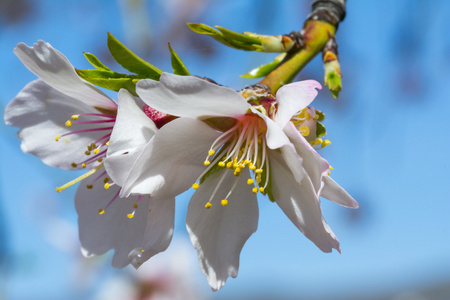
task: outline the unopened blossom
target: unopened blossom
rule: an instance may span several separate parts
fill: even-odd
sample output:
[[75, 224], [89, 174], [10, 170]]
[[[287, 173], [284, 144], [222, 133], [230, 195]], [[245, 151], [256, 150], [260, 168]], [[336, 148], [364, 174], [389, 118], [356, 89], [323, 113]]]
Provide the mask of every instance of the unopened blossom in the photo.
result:
[[[305, 138], [305, 128], [297, 128], [295, 122], [303, 111], [317, 95], [316, 88], [322, 88], [316, 81], [304, 81], [283, 86], [275, 95], [263, 89], [237, 91], [194, 77], [184, 77], [163, 73], [159, 81], [141, 80], [137, 85], [137, 92], [146, 104], [161, 112], [178, 117], [161, 128], [143, 149], [137, 159], [128, 161], [133, 166], [122, 187], [121, 195], [140, 194], [150, 194], [163, 198], [173, 197], [192, 187], [196, 190], [189, 204], [186, 221], [192, 244], [197, 249], [200, 267], [213, 290], [221, 289], [228, 276], [237, 277], [240, 252], [247, 239], [257, 230], [258, 215], [257, 192], [266, 195], [279, 206], [296, 227], [301, 231], [324, 252], [330, 252], [333, 248], [340, 251], [338, 240], [322, 217], [319, 195], [344, 206], [357, 207], [357, 203], [338, 185], [328, 175], [330, 169], [328, 164]], [[108, 170], [122, 169], [113, 163], [107, 162]]]
[[[92, 85], [79, 77], [67, 58], [45, 41], [39, 41], [31, 47], [19, 42], [14, 52], [29, 70], [39, 77], [25, 86], [13, 100], [6, 106], [4, 118], [7, 125], [19, 127], [18, 137], [22, 142], [21, 147], [23, 151], [35, 155], [48, 165], [68, 170], [87, 170], [86, 173], [70, 182], [57, 188], [58, 192], [80, 181], [75, 200], [76, 209], [79, 215], [79, 233], [84, 255], [103, 254], [110, 249], [114, 249], [113, 266], [122, 267], [130, 263], [139, 264], [158, 252], [165, 250], [170, 242], [173, 226], [170, 222], [170, 213], [165, 215], [164, 226], [156, 227], [152, 225], [161, 221], [156, 217], [160, 209], [173, 206], [173, 200], [158, 202], [145, 196], [131, 196], [125, 199], [119, 199], [120, 186], [111, 180], [103, 166], [112, 134], [113, 126], [119, 122], [117, 114], [118, 104]], [[157, 128], [147, 116], [142, 124], [146, 126], [145, 139], [151, 138]], [[123, 91], [118, 95], [128, 101], [137, 101], [128, 92]], [[130, 154], [140, 146], [135, 143], [131, 145]], [[147, 239], [149, 235], [156, 237], [161, 236], [161, 239]]]

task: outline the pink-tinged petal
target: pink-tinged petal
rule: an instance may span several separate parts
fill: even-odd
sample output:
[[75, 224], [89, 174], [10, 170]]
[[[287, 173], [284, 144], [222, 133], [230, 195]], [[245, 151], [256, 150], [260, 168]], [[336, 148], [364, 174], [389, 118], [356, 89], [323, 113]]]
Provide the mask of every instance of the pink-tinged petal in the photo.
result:
[[339, 242], [328, 226], [323, 218], [318, 196], [308, 176], [305, 175], [300, 185], [293, 177], [281, 154], [275, 151], [270, 151], [270, 160], [273, 196], [276, 202], [286, 215], [300, 231], [318, 247], [324, 252], [331, 252], [333, 248], [340, 252]]
[[291, 144], [288, 138], [281, 127], [276, 123], [268, 117], [252, 107], [251, 108], [252, 112], [263, 118], [267, 126], [267, 130], [266, 137], [267, 146], [271, 149], [277, 149], [287, 145]]
[[133, 166], [129, 176], [126, 181], [123, 187], [122, 196], [127, 196], [131, 193], [157, 195], [162, 198], [169, 198], [174, 197], [188, 189], [192, 186], [205, 168], [203, 163], [213, 142], [220, 134], [201, 121], [189, 118], [179, 118], [167, 124], [160, 129], [145, 147]]
[[43, 81], [60, 92], [85, 103], [91, 106], [112, 110], [117, 109], [117, 104], [93, 85], [86, 82], [77, 75], [73, 66], [65, 56], [57, 50], [53, 48], [50, 44], [43, 41], [39, 41], [32, 46], [34, 47], [29, 47], [23, 43], [19, 43], [14, 50], [14, 52], [26, 67]]
[[119, 91], [119, 104], [116, 121], [110, 139], [110, 143], [108, 148], [107, 157], [104, 162], [106, 170], [115, 183], [121, 186], [123, 185], [135, 161], [140, 154], [147, 143], [154, 135], [157, 129], [153, 121], [148, 118], [133, 96], [127, 91], [123, 89]]
[[200, 118], [208, 116], [219, 116], [236, 117], [245, 114], [250, 106], [238, 92], [226, 87], [217, 85], [196, 77], [188, 76], [180, 76], [167, 73], [163, 73], [158, 81], [148, 79], [140, 80], [137, 84], [136, 90], [139, 96], [151, 107], [157, 110], [171, 115], [183, 117]]
[[125, 266], [129, 263], [128, 256], [131, 251], [136, 248], [142, 246], [144, 236], [148, 217], [150, 217], [149, 210], [149, 201], [148, 197], [144, 197], [135, 213], [134, 218], [131, 219], [126, 216], [134, 211], [133, 204], [137, 202], [138, 197], [130, 197], [125, 199], [117, 198], [105, 209], [105, 213], [100, 215], [99, 210], [104, 209], [107, 205], [116, 195], [119, 191], [119, 187], [115, 185], [106, 190], [103, 186], [102, 182], [94, 184], [92, 190], [86, 187], [91, 181], [89, 177], [80, 183], [75, 198], [75, 207], [78, 214], [79, 237], [85, 254], [90, 256], [95, 255], [100, 255], [111, 249], [115, 250], [112, 266], [120, 268]]
[[[89, 125], [74, 125], [69, 128], [64, 124], [73, 115], [83, 113], [100, 113], [96, 109], [84, 103], [59, 92], [40, 80], [35, 80], [26, 85], [22, 91], [7, 105], [4, 116], [6, 124], [12, 126], [19, 127], [18, 138], [22, 141], [21, 148], [24, 152], [33, 154], [41, 159], [45, 163], [51, 166], [66, 169], [75, 170], [81, 168], [81, 166], [74, 168], [70, 164], [74, 162], [77, 163], [84, 161], [87, 157], [84, 153], [87, 146], [108, 132], [109, 131], [95, 131], [79, 133], [63, 137], [58, 141], [55, 140], [56, 136], [71, 132], [76, 130], [89, 128]], [[92, 117], [86, 115], [85, 120], [92, 120]], [[98, 126], [99, 127], [107, 127], [110, 125]]]
[[291, 122], [290, 122], [284, 127], [284, 131], [294, 146], [296, 151], [303, 159], [303, 167], [311, 180], [317, 194], [321, 194], [320, 193], [323, 187], [323, 177], [328, 175], [329, 170], [329, 165], [327, 161], [321, 157], [299, 132]]
[[[198, 253], [199, 265], [209, 284], [214, 291], [222, 288], [229, 276], [235, 278], [238, 274], [240, 252], [248, 238], [257, 230], [259, 212], [256, 196], [252, 193], [251, 188], [246, 182], [247, 174], [241, 174], [235, 190], [228, 199], [228, 205], [224, 207], [220, 201], [226, 197], [236, 178], [231, 170], [223, 170], [212, 175], [203, 183], [190, 200], [186, 220], [187, 229], [192, 243]], [[211, 201], [212, 207], [206, 210], [205, 206], [224, 173], [228, 172], [227, 177], [219, 188], [216, 195]]]
[[172, 239], [174, 228], [175, 202], [175, 198], [165, 199], [161, 199], [151, 198], [149, 201], [147, 221], [141, 247], [136, 248], [132, 251], [130, 253], [128, 257], [129, 262], [136, 268], [139, 268], [142, 264], [153, 256], [167, 249]]
[[292, 116], [309, 105], [314, 99], [317, 96], [318, 92], [316, 89], [322, 89], [321, 84], [314, 80], [306, 80], [285, 85], [277, 91], [276, 96], [278, 104], [278, 108], [276, 117], [276, 121], [281, 128], [282, 128], [288, 123]]
[[358, 208], [359, 206], [358, 202], [351, 197], [343, 188], [332, 179], [328, 176], [324, 176], [323, 179], [324, 183], [324, 187], [322, 191], [321, 196], [329, 200], [345, 207], [354, 208]]

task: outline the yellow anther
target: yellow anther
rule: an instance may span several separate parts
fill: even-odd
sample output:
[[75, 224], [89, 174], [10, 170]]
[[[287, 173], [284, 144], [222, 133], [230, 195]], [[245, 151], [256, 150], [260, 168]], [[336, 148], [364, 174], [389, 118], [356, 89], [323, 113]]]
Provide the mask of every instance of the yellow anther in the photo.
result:
[[233, 167], [233, 163], [231, 161], [227, 163], [226, 166], [226, 167], [230, 169], [231, 168]]
[[136, 203], [133, 204], [134, 209], [137, 209], [138, 208], [138, 204]]
[[74, 120], [78, 120], [79, 116], [77, 115], [72, 115], [71, 119], [72, 118]]
[[93, 187], [93, 185], [89, 184], [85, 187], [87, 187], [87, 189], [92, 189]]
[[245, 165], [248, 165], [252, 162], [250, 160], [246, 160], [244, 161]]
[[240, 167], [236, 167], [235, 170], [235, 172], [240, 173], [241, 172], [241, 168]]
[[82, 166], [84, 168], [86, 168], [86, 163], [83, 163]]
[[205, 208], [208, 209], [212, 207], [212, 204], [209, 202], [208, 201], [205, 205]]
[[153, 209], [149, 209], [149, 212], [153, 211], [151, 210]]
[[105, 178], [104, 179], [104, 183], [108, 183], [110, 179], [107, 177]]
[[144, 253], [145, 251], [146, 250], [142, 249], [141, 252]]
[[264, 188], [263, 187], [259, 187], [261, 188], [259, 189], [261, 193], [264, 193]]
[[328, 172], [328, 176], [330, 176], [331, 172]]
[[109, 183], [105, 183], [104, 187], [105, 189], [109, 189], [110, 185]]
[[331, 170], [335, 169], [330, 165], [329, 168]]
[[310, 134], [310, 130], [308, 126], [301, 126], [299, 129], [303, 137], [304, 136], [308, 136]]
[[130, 213], [132, 214], [128, 214], [127, 217], [130, 219], [134, 218], [134, 213]]
[[255, 178], [257, 183], [259, 184], [261, 181], [261, 176], [259, 173]]
[[96, 144], [95, 143], [91, 143], [90, 145], [91, 149], [92, 149], [96, 148]]
[[109, 146], [109, 142], [110, 141], [106, 142], [106, 146]]
[[70, 141], [66, 138], [64, 141], [67, 143]]
[[314, 141], [314, 146], [317, 146], [323, 143], [323, 140], [320, 138], [319, 138]]
[[306, 120], [308, 120], [309, 121], [311, 117], [309, 113], [306, 111], [305, 110], [305, 114]]
[[105, 210], [103, 209], [99, 209], [98, 213], [101, 215], [105, 213]]
[[254, 183], [254, 180], [251, 178], [250, 177], [247, 181], [247, 184], [250, 185]]
[[221, 167], [225, 167], [225, 163], [222, 161], [221, 161], [217, 164]]
[[99, 163], [103, 161], [103, 158], [100, 158], [97, 160]]
[[321, 148], [323, 148], [331, 144], [331, 141], [327, 140], [323, 141], [323, 143], [321, 144]]
[[72, 121], [68, 120], [65, 122], [65, 124], [67, 127], [71, 127], [72, 125]]
[[205, 166], [209, 166], [210, 165], [210, 161], [206, 160], [205, 159], [204, 164]]
[[93, 151], [95, 153], [93, 154], [98, 154], [100, 151], [101, 150], [97, 148]]
[[237, 157], [234, 157], [233, 159], [233, 163], [236, 164], [237, 164]]
[[89, 151], [85, 151], [85, 155], [90, 155], [92, 153]]
[[88, 151], [92, 151], [92, 147], [90, 145], [88, 146], [87, 147]]
[[76, 169], [77, 165], [76, 163], [72, 163], [71, 165], [74, 169], [75, 167]]
[[196, 190], [197, 189], [199, 188], [199, 184], [198, 183], [194, 183], [192, 186], [192, 188]]
[[215, 151], [211, 149], [211, 150], [208, 151], [208, 155], [211, 156], [215, 154]]
[[256, 169], [255, 172], [257, 174], [262, 174], [263, 172], [263, 170], [261, 169]]
[[55, 141], [59, 141], [60, 137], [60, 135], [58, 135], [55, 137]]
[[250, 164], [249, 169], [252, 170], [256, 170], [256, 166], [252, 164]]
[[242, 163], [238, 165], [239, 168], [244, 169], [245, 168], [245, 164]]
[[228, 200], [227, 199], [223, 199], [222, 201], [221, 199], [221, 205], [223, 206], [227, 206], [228, 204]]
[[257, 186], [256, 188], [255, 186], [252, 190], [253, 193], [257, 194], [258, 190]]

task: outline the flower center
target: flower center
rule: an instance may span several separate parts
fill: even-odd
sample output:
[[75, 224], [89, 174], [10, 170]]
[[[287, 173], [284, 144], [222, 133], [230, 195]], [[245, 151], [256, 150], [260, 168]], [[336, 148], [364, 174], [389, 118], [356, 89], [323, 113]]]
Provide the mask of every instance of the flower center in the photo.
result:
[[269, 180], [269, 165], [266, 150], [266, 135], [267, 127], [264, 121], [258, 116], [252, 113], [247, 114], [228, 130], [222, 133], [212, 144], [207, 154], [204, 164], [207, 167], [192, 186], [194, 189], [198, 189], [200, 184], [208, 177], [214, 173], [222, 170], [223, 174], [218, 183], [209, 200], [205, 205], [207, 209], [212, 206], [212, 202], [220, 186], [225, 182], [225, 177], [233, 175], [236, 177], [227, 194], [220, 202], [222, 206], [228, 205], [228, 199], [237, 185], [239, 177], [246, 167], [249, 169], [251, 174], [246, 183], [253, 186], [252, 190], [255, 194], [259, 191], [264, 194], [264, 190], [268, 184]]
[[166, 124], [171, 121], [177, 118], [177, 117], [172, 115], [166, 114], [155, 109], [145, 104], [144, 105], [143, 110], [146, 115], [153, 121], [158, 129], [159, 129]]

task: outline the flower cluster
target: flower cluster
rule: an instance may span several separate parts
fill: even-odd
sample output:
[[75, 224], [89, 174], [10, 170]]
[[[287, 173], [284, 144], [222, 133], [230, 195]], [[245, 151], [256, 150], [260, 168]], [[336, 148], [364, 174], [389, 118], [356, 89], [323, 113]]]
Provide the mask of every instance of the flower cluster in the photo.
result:
[[331, 166], [315, 151], [331, 143], [316, 136], [318, 121], [323, 117], [322, 113], [309, 106], [321, 87], [316, 81], [308, 80], [285, 85], [274, 94], [265, 86], [250, 86], [239, 92], [194, 76], [181, 76], [163, 73], [158, 80], [142, 79], [137, 82], [135, 96], [125, 89], [119, 90], [117, 102], [109, 98], [94, 86], [80, 78], [66, 57], [46, 43], [39, 40], [32, 48], [20, 43], [15, 50], [16, 55], [39, 79], [28, 84], [5, 109], [5, 123], [20, 128], [18, 135], [22, 142], [22, 150], [38, 156], [45, 164], [71, 170], [88, 169], [85, 174], [58, 188], [58, 192], [80, 181], [76, 195], [75, 203], [79, 218], [79, 235], [85, 255], [98, 255], [115, 248], [113, 266], [122, 267], [130, 263], [137, 267], [154, 255], [167, 249], [173, 236], [175, 197], [192, 187], [195, 192], [189, 203], [186, 222], [191, 241], [198, 253], [199, 265], [213, 290], [221, 289], [229, 276], [237, 277], [241, 249], [249, 237], [256, 231], [258, 222], [257, 193], [265, 195], [278, 206], [301, 232], [324, 252], [331, 252], [333, 248], [340, 252], [339, 242], [323, 218], [320, 203], [320, 196], [346, 207], [358, 208], [357, 202], [329, 177]]

